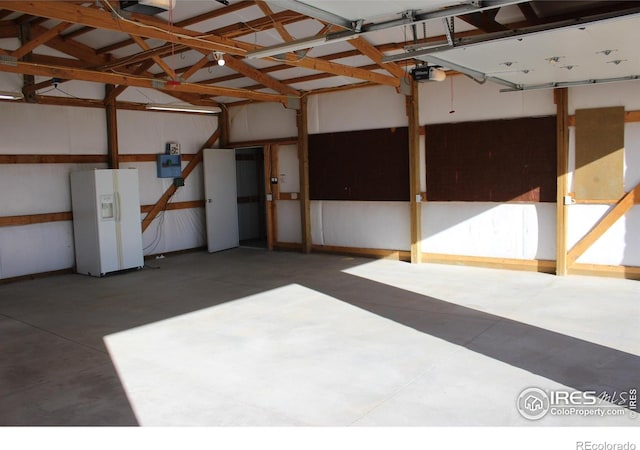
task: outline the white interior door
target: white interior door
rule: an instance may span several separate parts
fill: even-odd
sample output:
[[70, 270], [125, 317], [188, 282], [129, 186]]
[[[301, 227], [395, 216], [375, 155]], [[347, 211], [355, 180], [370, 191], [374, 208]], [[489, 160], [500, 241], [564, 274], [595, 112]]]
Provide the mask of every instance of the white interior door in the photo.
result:
[[237, 197], [235, 149], [205, 149], [203, 153], [206, 208], [206, 217], [208, 248], [208, 252], [215, 252], [239, 246], [239, 237]]

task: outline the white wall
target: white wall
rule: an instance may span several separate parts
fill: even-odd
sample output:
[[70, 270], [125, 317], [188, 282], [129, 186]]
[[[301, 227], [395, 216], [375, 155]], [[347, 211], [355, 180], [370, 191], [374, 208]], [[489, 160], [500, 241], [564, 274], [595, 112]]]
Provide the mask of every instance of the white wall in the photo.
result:
[[[86, 154], [103, 155], [107, 153], [106, 121], [104, 110], [97, 108], [82, 108], [2, 102], [0, 108], [0, 154]], [[71, 211], [69, 176], [70, 171], [107, 167], [102, 164], [0, 164], [0, 216], [8, 216]], [[7, 227], [0, 227], [0, 279], [68, 268], [74, 266], [73, 229], [71, 221]], [[183, 153], [195, 153], [217, 127], [217, 118], [203, 116], [133, 111], [118, 111], [120, 154], [164, 153], [164, 144], [169, 141], [181, 142]], [[206, 243], [203, 209], [189, 209], [171, 211], [161, 214], [143, 235], [145, 254], [159, 253], [202, 246]], [[155, 163], [124, 163], [121, 167], [134, 167], [139, 170], [141, 204], [153, 204], [171, 184], [172, 179], [157, 179]], [[178, 190], [171, 202], [203, 199], [202, 169], [198, 167], [186, 181], [185, 187]], [[96, 90], [95, 85], [84, 83], [66, 83], [60, 87], [77, 95], [83, 90]], [[10, 76], [0, 76], [1, 85], [10, 87], [13, 80]]]
[[[98, 109], [61, 107], [3, 102], [0, 107], [0, 154], [106, 154], [106, 132], [104, 111]], [[69, 176], [70, 171], [106, 166], [104, 164], [0, 164], [0, 215], [8, 216], [71, 211]], [[55, 222], [22, 226], [0, 227], [0, 279], [67, 268], [74, 265], [73, 233], [72, 222]]]
[[[423, 252], [526, 259], [555, 259], [555, 204], [433, 202], [423, 204], [422, 226]], [[0, 108], [0, 154], [106, 154], [105, 113], [99, 109], [1, 103]], [[409, 216], [407, 202], [343, 202], [315, 201], [311, 203], [312, 237], [313, 244], [403, 250], [409, 249]], [[481, 85], [458, 75], [454, 80], [454, 114], [449, 114], [451, 89], [450, 82], [420, 84], [421, 124], [536, 116], [555, 114], [552, 90], [499, 94], [500, 87], [489, 83]], [[309, 97], [309, 130], [314, 133], [407, 126], [404, 97], [391, 88], [375, 87]], [[61, 222], [18, 227], [0, 227], [0, 278], [70, 267], [73, 263], [71, 223]], [[76, 165], [0, 165], [1, 215], [69, 211], [68, 172], [80, 168]], [[216, 128], [216, 119], [210, 117], [129, 111], [119, 111], [120, 154], [163, 153], [165, 141], [181, 142], [183, 153], [194, 153]], [[235, 142], [296, 136], [295, 111], [276, 104], [252, 104], [231, 109], [231, 140]], [[203, 212], [197, 209], [166, 212], [155, 220], [144, 236], [145, 253], [158, 253], [203, 245], [205, 241]], [[640, 223], [640, 206], [636, 206], [577, 261], [586, 263], [640, 265], [640, 239], [636, 238]], [[616, 84], [570, 88], [569, 94], [571, 114], [575, 109], [623, 105], [628, 110], [640, 110], [640, 81]], [[632, 189], [640, 180], [640, 123], [625, 125], [625, 190]], [[572, 205], [569, 209], [569, 245], [576, 243], [610, 207], [598, 205]], [[299, 201], [277, 201], [278, 240], [282, 242], [301, 242]], [[140, 169], [141, 203], [154, 203], [172, 181], [156, 178], [154, 163], [125, 164]], [[296, 146], [281, 146], [280, 153], [281, 192], [299, 192]], [[198, 167], [172, 201], [202, 200], [202, 172]], [[425, 187], [424, 164], [421, 164], [421, 187]], [[573, 156], [575, 147], [572, 131], [570, 150]]]
[[263, 139], [284, 138], [297, 136], [296, 115], [296, 111], [291, 109], [287, 109], [279, 103], [257, 103], [236, 107], [232, 107], [229, 112], [230, 128], [230, 140], [233, 142], [242, 142]]

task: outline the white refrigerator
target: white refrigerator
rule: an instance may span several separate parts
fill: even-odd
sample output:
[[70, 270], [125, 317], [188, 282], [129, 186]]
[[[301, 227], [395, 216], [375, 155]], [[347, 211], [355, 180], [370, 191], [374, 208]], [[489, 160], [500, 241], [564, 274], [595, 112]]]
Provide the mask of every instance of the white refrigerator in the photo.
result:
[[144, 264], [142, 241], [141, 216], [137, 169], [95, 169], [95, 170], [72, 172], [70, 176], [71, 188], [76, 266], [77, 273], [100, 277], [108, 273], [133, 268], [142, 268]]

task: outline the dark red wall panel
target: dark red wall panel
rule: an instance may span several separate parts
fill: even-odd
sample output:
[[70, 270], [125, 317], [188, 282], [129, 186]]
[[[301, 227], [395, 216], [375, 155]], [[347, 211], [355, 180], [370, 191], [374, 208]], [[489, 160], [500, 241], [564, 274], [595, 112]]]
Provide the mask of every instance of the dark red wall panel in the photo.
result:
[[427, 199], [431, 201], [479, 201], [502, 202], [513, 201], [556, 202], [556, 123], [555, 116], [546, 117], [430, 125], [426, 126], [426, 139]]
[[409, 201], [409, 193], [408, 128], [383, 129], [309, 135], [309, 171], [310, 199], [315, 200], [354, 200], [377, 201]]

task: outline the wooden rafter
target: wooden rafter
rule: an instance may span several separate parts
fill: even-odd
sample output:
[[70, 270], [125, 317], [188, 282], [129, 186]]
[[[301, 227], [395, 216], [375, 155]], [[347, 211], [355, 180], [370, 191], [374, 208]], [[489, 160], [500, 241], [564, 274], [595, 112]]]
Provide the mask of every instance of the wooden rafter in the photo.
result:
[[11, 55], [17, 58], [21, 58], [32, 51], [37, 47], [47, 42], [52, 39], [60, 33], [74, 24], [68, 23], [63, 22], [53, 27], [45, 32], [38, 35], [37, 37], [30, 40], [19, 48], [11, 53]]
[[170, 95], [174, 92], [183, 92], [215, 96], [227, 96], [241, 98], [247, 98], [260, 101], [286, 103], [286, 96], [215, 86], [208, 86], [189, 83], [166, 84], [163, 88], [158, 88], [156, 80], [142, 77], [108, 73], [82, 69], [75, 69], [55, 66], [45, 67], [30, 63], [18, 62], [15, 66], [5, 65], [0, 65], [0, 71], [25, 74], [95, 82], [108, 84], [121, 85], [160, 89]]
[[[324, 73], [318, 73], [309, 75], [291, 78], [280, 80], [289, 85], [308, 82], [313, 81], [330, 78], [333, 75]], [[376, 64], [369, 64], [364, 66], [359, 66], [359, 68], [367, 70], [375, 70], [379, 66]], [[261, 84], [257, 84], [255, 85], [246, 86], [243, 88], [252, 90], [264, 88], [265, 86]]]
[[[273, 23], [276, 30], [285, 42], [289, 42], [294, 40], [293, 36], [287, 31], [283, 24], [279, 22], [274, 20]], [[268, 5], [264, 1], [259, 1], [257, 4], [258, 6], [267, 18], [272, 19], [274, 13]]]
[[407, 76], [407, 75], [404, 69], [395, 63], [383, 63], [383, 53], [376, 48], [362, 37], [356, 38], [348, 41], [350, 45], [351, 45], [373, 61], [381, 68], [385, 70], [394, 76], [401, 79]]
[[135, 22], [128, 20], [121, 20], [107, 12], [58, 1], [37, 2], [33, 1], [0, 1], [0, 8], [16, 11], [52, 19], [75, 23], [116, 32], [123, 32], [130, 35], [163, 40], [188, 45], [192, 47], [210, 51], [217, 51], [222, 50], [228, 53], [244, 55], [247, 49], [253, 47], [248, 44], [242, 46], [232, 40], [213, 35], [207, 35], [205, 39], [198, 32], [165, 24], [159, 21], [140, 16], [136, 16]]
[[[40, 59], [50, 65], [64, 65], [68, 67], [84, 68], [99, 67], [104, 66], [108, 61], [108, 55], [96, 55], [92, 48], [88, 46], [71, 39], [64, 39], [60, 36], [56, 36], [47, 42], [47, 46], [76, 58], [76, 62], [72, 64], [57, 62], [49, 57], [42, 55], [32, 55], [36, 63]], [[212, 104], [210, 100], [202, 101], [198, 95], [181, 92], [172, 92], [171, 95], [183, 101], [196, 104]], [[53, 85], [52, 79], [28, 87], [25, 91], [35, 92], [37, 90], [49, 87]], [[153, 74], [146, 72], [137, 72], [136, 68], [130, 69], [125, 67], [118, 70], [121, 72], [145, 76], [152, 78]], [[31, 30], [32, 36], [36, 36], [47, 31], [47, 29], [38, 25], [31, 25]], [[69, 81], [60, 77], [56, 77], [62, 82]]]
[[19, 26], [13, 22], [9, 21], [0, 22], [0, 38], [13, 38], [18, 37], [19, 33]]
[[[5, 8], [58, 20], [73, 22], [108, 30], [123, 32], [136, 36], [166, 40], [190, 46], [197, 49], [211, 51], [223, 51], [228, 54], [244, 55], [247, 50], [255, 48], [254, 45], [218, 36], [214, 34], [207, 34], [204, 39], [200, 33], [183, 28], [178, 28], [162, 22], [136, 16], [136, 21], [146, 26], [140, 26], [128, 21], [119, 20], [106, 12], [56, 1], [42, 3], [36, 2], [0, 1], [0, 8]], [[400, 82], [397, 78], [351, 67], [315, 58], [299, 58], [293, 54], [287, 54], [283, 62], [288, 65], [332, 73], [336, 75], [366, 80], [380, 84], [398, 87]]]
[[4, 10], [0, 10], [0, 20], [4, 19], [5, 18], [14, 13], [12, 12], [14, 11]]
[[[120, 94], [126, 90], [130, 86], [124, 85], [119, 85], [110, 90], [105, 97], [104, 101], [105, 105], [113, 103]], [[154, 61], [148, 61], [143, 63], [136, 69], [132, 73], [132, 75], [138, 75], [148, 70], [154, 63]]]
[[297, 90], [280, 81], [261, 72], [257, 69], [238, 59], [230, 55], [225, 56], [226, 65], [238, 72], [256, 81], [265, 86], [275, 90], [280, 93], [295, 96], [299, 96], [300, 94]]
[[[168, 75], [173, 79], [177, 79], [176, 74], [172, 68], [166, 64], [162, 58], [157, 55], [151, 57], [154, 62]], [[136, 43], [140, 47], [145, 51], [151, 50], [151, 47], [141, 38], [137, 36], [132, 36], [132, 38]]]
[[[106, 62], [105, 59], [95, 54], [94, 49], [86, 45], [71, 39], [64, 39], [60, 36], [55, 36], [47, 42], [47, 46], [66, 54], [74, 57], [86, 63], [86, 67], [93, 65], [97, 65]], [[48, 29], [39, 25], [31, 25], [31, 35], [37, 38], [40, 34], [47, 33]]]
[[180, 74], [180, 78], [186, 81], [192, 76], [199, 70], [203, 68], [211, 62], [209, 56], [211, 54], [206, 54], [196, 63]]

